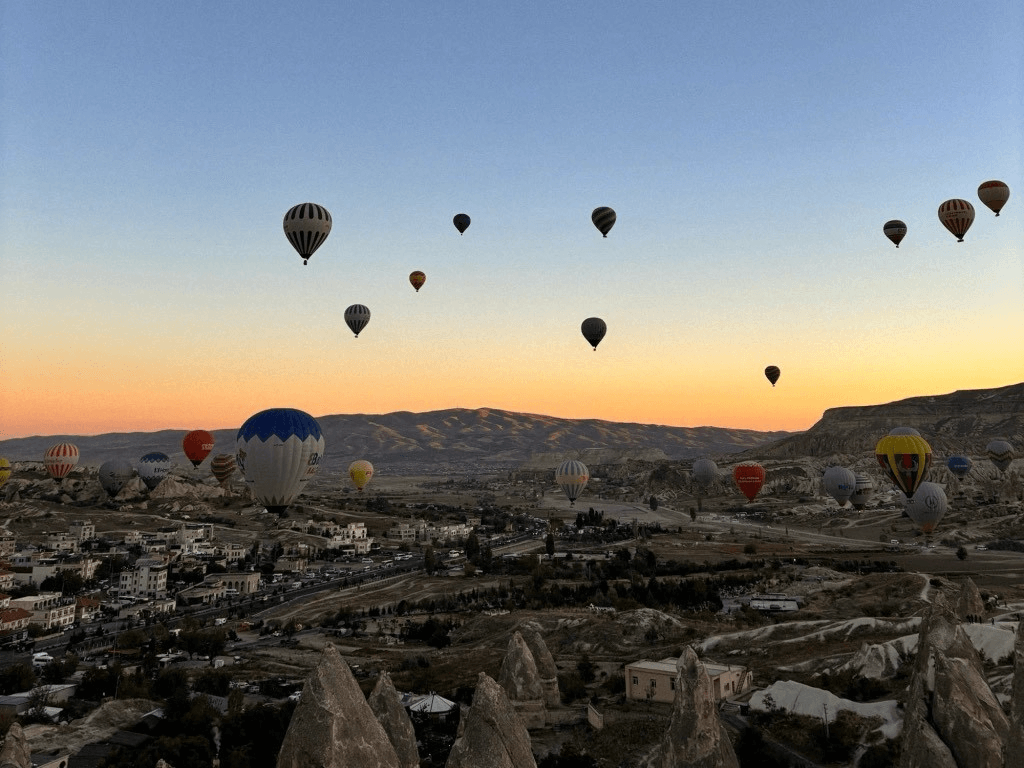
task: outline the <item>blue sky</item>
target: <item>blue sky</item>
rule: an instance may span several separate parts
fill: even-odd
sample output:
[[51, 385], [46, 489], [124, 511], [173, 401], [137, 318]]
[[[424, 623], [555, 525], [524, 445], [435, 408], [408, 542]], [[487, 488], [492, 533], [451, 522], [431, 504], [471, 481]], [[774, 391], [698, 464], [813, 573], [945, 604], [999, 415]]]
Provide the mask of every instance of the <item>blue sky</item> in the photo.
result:
[[[487, 406], [573, 417], [775, 429], [806, 429], [826, 408], [1024, 380], [1024, 217], [1019, 214], [1024, 124], [1024, 12], [1018, 2], [984, 3], [589, 4], [495, 3], [8, 3], [0, 11], [2, 83], [0, 254], [5, 288], [0, 437], [175, 427], [229, 428], [264, 407], [291, 406], [319, 414]], [[327, 206], [336, 222], [330, 238], [304, 268], [280, 232], [284, 211], [307, 199]], [[951, 196], [973, 201], [978, 217], [962, 245], [939, 225], [935, 209]], [[998, 220], [976, 200], [977, 185], [993, 177], [1008, 182], [1014, 195]], [[591, 314], [606, 318], [610, 332], [595, 354], [579, 336], [579, 323]], [[340, 316], [354, 302], [375, 312], [367, 331], [353, 341]], [[615, 207], [619, 222], [604, 240], [588, 216], [600, 204]], [[897, 252], [880, 231], [891, 217], [906, 220], [910, 232]], [[461, 239], [450, 223], [454, 213], [469, 212], [474, 222]], [[429, 276], [419, 295], [404, 280], [414, 268]], [[760, 373], [770, 363], [784, 370], [774, 391]]]

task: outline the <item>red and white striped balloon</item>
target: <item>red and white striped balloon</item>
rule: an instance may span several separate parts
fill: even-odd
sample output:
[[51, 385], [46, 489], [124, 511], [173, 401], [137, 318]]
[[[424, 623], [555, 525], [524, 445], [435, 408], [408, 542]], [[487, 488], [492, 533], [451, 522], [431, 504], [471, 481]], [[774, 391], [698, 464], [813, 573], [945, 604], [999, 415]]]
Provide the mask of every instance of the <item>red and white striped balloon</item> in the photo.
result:
[[77, 465], [80, 456], [78, 448], [73, 444], [65, 442], [50, 447], [44, 454], [44, 465], [48, 473], [55, 479], [62, 479]]
[[938, 216], [940, 221], [952, 234], [958, 238], [958, 242], [963, 242], [964, 236], [975, 218], [975, 210], [971, 203], [962, 199], [950, 199], [941, 204], [938, 210]]

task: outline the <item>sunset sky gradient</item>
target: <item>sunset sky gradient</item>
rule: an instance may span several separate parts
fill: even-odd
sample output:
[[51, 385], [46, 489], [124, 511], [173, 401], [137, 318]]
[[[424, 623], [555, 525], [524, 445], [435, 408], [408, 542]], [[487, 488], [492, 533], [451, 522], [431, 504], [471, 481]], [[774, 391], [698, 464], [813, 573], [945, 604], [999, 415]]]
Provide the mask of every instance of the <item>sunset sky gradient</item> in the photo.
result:
[[[941, 0], [930, 3], [787, 4], [399, 2], [381, 4], [209, 2], [6, 3], [0, 11], [0, 259], [4, 287], [0, 313], [0, 437], [233, 427], [263, 408], [287, 405], [318, 415], [486, 407], [558, 416], [674, 425], [799, 430], [812, 426], [825, 409], [1024, 381], [1024, 6], [1014, 0], [972, 5]], [[307, 200], [327, 206], [335, 222], [326, 244], [304, 266], [281, 232], [285, 210]], [[972, 201], [977, 219], [961, 245], [937, 221], [937, 206], [953, 196]], [[1008, 182], [1013, 194], [999, 219], [977, 201], [976, 187], [989, 178]], [[373, 319], [355, 340], [341, 316], [354, 302], [370, 306]], [[579, 334], [582, 319], [597, 315], [609, 328], [596, 353]], [[590, 222], [590, 211], [604, 204], [616, 209], [619, 221], [605, 240]], [[897, 251], [881, 232], [891, 218], [904, 219], [910, 231]], [[463, 237], [450, 222], [461, 211], [473, 218]], [[762, 376], [769, 363], [783, 370], [775, 389]], [[428, 274], [419, 294], [407, 282], [415, 268]]]

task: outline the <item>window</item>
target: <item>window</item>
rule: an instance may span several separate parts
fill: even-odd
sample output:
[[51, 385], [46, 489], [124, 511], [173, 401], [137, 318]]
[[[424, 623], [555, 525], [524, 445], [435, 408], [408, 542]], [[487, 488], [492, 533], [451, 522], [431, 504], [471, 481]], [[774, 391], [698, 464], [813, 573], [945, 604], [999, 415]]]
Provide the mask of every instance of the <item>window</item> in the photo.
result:
[[650, 681], [650, 687], [652, 690], [656, 689], [656, 685], [657, 681], [656, 680], [652, 678]]
[[677, 680], [673, 679], [670, 682], [670, 687], [672, 691], [676, 690], [676, 681]]
[[634, 686], [638, 685], [638, 678], [637, 676], [633, 676], [632, 679], [632, 685], [634, 685]]

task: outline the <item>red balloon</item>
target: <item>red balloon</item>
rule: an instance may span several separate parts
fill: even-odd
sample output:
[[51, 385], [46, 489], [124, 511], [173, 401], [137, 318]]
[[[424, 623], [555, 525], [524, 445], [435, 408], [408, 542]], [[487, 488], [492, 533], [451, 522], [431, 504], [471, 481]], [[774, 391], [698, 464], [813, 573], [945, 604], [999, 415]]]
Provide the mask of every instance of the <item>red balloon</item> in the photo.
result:
[[765, 478], [765, 471], [763, 467], [755, 462], [745, 462], [736, 466], [733, 471], [734, 482], [741, 492], [751, 501], [756, 497], [764, 482]]
[[182, 444], [185, 455], [192, 463], [194, 467], [198, 467], [209, 454], [212, 450], [214, 446], [214, 438], [212, 434], [204, 430], [193, 430], [185, 435]]

